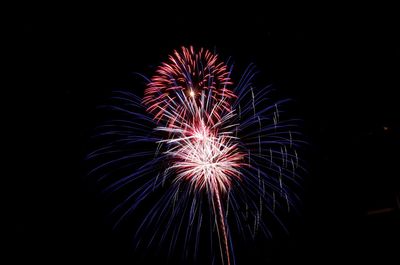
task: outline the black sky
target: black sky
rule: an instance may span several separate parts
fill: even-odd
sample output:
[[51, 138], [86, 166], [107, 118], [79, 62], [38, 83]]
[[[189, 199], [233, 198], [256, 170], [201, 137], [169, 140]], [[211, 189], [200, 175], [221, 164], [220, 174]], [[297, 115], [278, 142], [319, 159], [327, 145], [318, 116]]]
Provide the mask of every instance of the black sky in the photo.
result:
[[6, 202], [11, 210], [11, 245], [15, 259], [39, 260], [57, 264], [61, 261], [120, 264], [147, 264], [132, 262], [125, 240], [112, 235], [94, 193], [83, 179], [85, 174], [83, 160], [90, 131], [96, 123], [96, 106], [105, 102], [112, 89], [139, 85], [132, 72], [148, 74], [174, 49], [186, 44], [215, 49], [222, 58], [232, 57], [239, 72], [252, 61], [262, 73], [258, 80], [265, 84], [272, 83], [282, 94], [296, 100], [298, 114], [305, 120], [305, 133], [310, 142], [309, 159], [310, 174], [306, 179], [305, 204], [302, 217], [291, 236], [278, 239], [254, 250], [240, 253], [239, 264], [272, 264], [294, 262], [316, 262], [323, 265], [330, 261], [368, 261], [372, 259], [384, 265], [399, 251], [400, 211], [385, 214], [367, 215], [370, 210], [396, 206], [395, 197], [400, 191], [398, 166], [400, 142], [400, 108], [398, 98], [400, 63], [399, 19], [390, 7], [307, 7], [291, 10], [260, 6], [213, 7], [161, 8], [133, 5], [114, 9], [106, 7], [24, 6], [11, 23], [13, 68], [16, 69], [10, 97], [4, 98], [12, 139], [7, 145], [12, 168], [5, 178], [12, 180]]

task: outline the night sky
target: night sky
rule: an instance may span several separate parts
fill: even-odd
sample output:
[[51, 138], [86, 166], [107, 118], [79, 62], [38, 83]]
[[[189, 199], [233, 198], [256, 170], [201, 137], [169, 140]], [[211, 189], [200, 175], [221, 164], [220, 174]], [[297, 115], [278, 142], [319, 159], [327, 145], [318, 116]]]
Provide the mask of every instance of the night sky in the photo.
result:
[[[375, 261], [383, 265], [398, 257], [400, 246], [400, 210], [395, 200], [400, 196], [399, 152], [400, 148], [400, 106], [398, 97], [400, 65], [399, 17], [392, 8], [360, 8], [306, 7], [292, 11], [264, 6], [237, 6], [233, 8], [211, 7], [207, 9], [198, 7], [174, 9], [173, 5], [156, 9], [151, 6], [134, 5], [116, 10], [106, 7], [24, 6], [9, 24], [12, 33], [13, 83], [3, 101], [12, 139], [6, 143], [11, 170], [2, 174], [12, 182], [3, 188], [7, 191], [6, 202], [10, 220], [11, 248], [14, 260], [41, 261], [56, 264], [66, 261], [71, 263], [150, 264], [150, 260], [139, 259], [129, 251], [129, 237], [112, 234], [101, 200], [86, 178], [84, 158], [92, 130], [99, 120], [95, 107], [105, 103], [114, 88], [132, 88], [140, 93], [145, 84], [132, 73], [137, 72], [150, 76], [155, 68], [172, 50], [184, 45], [215, 49], [224, 60], [231, 56], [239, 73], [251, 62], [256, 64], [261, 73], [257, 79], [259, 84], [273, 84], [284, 97], [292, 98], [296, 103], [296, 115], [304, 119], [304, 133], [310, 143], [307, 149], [307, 166], [310, 172], [305, 178], [304, 204], [289, 236], [281, 236], [245, 249], [236, 249], [238, 264], [279, 264], [293, 262], [314, 262], [325, 265], [328, 261], [345, 262]], [[151, 261], [163, 265], [166, 257], [153, 254]], [[381, 209], [390, 209], [384, 213], [373, 212]]]

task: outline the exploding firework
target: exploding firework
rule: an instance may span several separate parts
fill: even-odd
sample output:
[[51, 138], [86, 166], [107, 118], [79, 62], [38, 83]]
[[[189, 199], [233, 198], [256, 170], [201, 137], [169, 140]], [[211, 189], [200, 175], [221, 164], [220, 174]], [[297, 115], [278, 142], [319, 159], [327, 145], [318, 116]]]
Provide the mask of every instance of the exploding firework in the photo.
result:
[[230, 231], [234, 229], [244, 235], [249, 234], [253, 237], [259, 231], [270, 237], [271, 232], [265, 221], [273, 218], [285, 228], [278, 214], [294, 208], [298, 200], [296, 193], [304, 171], [296, 149], [304, 143], [297, 128], [298, 120], [292, 118], [280, 108], [289, 100], [273, 100], [270, 87], [259, 89], [253, 88], [252, 81], [255, 74], [253, 65], [249, 66], [236, 85], [230, 77], [232, 68], [220, 61], [219, 56], [205, 49], [183, 48], [177, 51], [158, 67], [154, 76], [148, 80], [143, 97], [124, 91], [115, 92], [112, 118], [110, 122], [100, 127], [97, 134], [101, 147], [88, 154], [88, 159], [94, 163], [90, 173], [96, 176], [106, 192], [115, 196], [117, 203], [111, 214], [116, 217], [115, 227], [119, 226], [135, 212], [144, 213], [142, 218], [135, 226], [135, 239], [137, 246], [149, 247], [156, 242], [164, 242], [168, 237], [170, 252], [176, 247], [177, 241], [181, 241], [186, 253], [198, 254], [199, 240], [203, 230], [208, 229], [211, 249], [216, 246], [222, 264], [230, 264], [234, 258], [233, 243]]

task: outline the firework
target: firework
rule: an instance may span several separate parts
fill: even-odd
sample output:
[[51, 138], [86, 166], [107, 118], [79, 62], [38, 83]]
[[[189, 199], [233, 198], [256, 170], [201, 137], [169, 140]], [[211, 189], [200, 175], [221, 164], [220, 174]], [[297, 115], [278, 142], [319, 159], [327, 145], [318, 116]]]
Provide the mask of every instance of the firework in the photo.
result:
[[[183, 244], [188, 252], [197, 253], [201, 231], [208, 227], [211, 233], [215, 227], [216, 237], [210, 235], [210, 241], [216, 238], [222, 264], [230, 264], [234, 257], [232, 238], [229, 231], [235, 229], [244, 235], [249, 234], [253, 237], [259, 231], [270, 237], [271, 232], [264, 222], [272, 217], [284, 227], [279, 217], [279, 212], [293, 210], [298, 200], [296, 193], [303, 169], [296, 149], [303, 144], [296, 121], [280, 109], [289, 100], [273, 100], [270, 87], [259, 89], [253, 88], [254, 66], [250, 65], [236, 85], [230, 77], [232, 68], [220, 61], [219, 56], [205, 49], [183, 48], [177, 51], [158, 67], [154, 76], [148, 80], [143, 98], [129, 92], [116, 92], [112, 109], [116, 118], [100, 128], [101, 147], [89, 154], [88, 159], [95, 162], [90, 174], [95, 174], [109, 194], [121, 194], [117, 205], [112, 212], [117, 218], [115, 226], [119, 225], [136, 211], [147, 212], [136, 227], [135, 238], [138, 245], [150, 246], [156, 242], [162, 242], [169, 238], [169, 250], [173, 250], [179, 238], [183, 238]], [[202, 225], [206, 216], [209, 220], [209, 226]], [[153, 205], [147, 209], [138, 209], [144, 204], [149, 205]], [[194, 242], [194, 247], [190, 246], [189, 242]]]

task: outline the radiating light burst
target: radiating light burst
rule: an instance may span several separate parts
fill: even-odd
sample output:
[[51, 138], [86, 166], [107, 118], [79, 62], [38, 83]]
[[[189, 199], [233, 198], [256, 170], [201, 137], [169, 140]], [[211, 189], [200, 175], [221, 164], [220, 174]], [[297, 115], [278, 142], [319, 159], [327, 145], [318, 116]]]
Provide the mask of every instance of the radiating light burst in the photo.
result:
[[178, 144], [166, 152], [174, 162], [169, 169], [175, 169], [176, 173], [176, 181], [188, 181], [193, 184], [195, 189], [205, 189], [212, 194], [220, 191], [227, 192], [231, 184], [231, 178], [240, 178], [241, 174], [239, 170], [240, 166], [244, 165], [243, 160], [244, 154], [240, 152], [234, 138], [226, 135], [220, 135], [203, 126], [198, 128], [194, 128], [194, 132], [181, 138], [168, 140], [169, 142], [173, 141]]
[[[273, 218], [284, 227], [278, 213], [294, 209], [298, 199], [297, 193], [304, 170], [296, 149], [304, 143], [298, 130], [298, 120], [290, 118], [290, 114], [278, 109], [289, 100], [274, 100], [269, 87], [259, 89], [253, 88], [254, 66], [250, 65], [235, 86], [231, 79], [231, 67], [220, 61], [217, 55], [205, 49], [196, 50], [192, 47], [174, 51], [167, 61], [159, 66], [154, 76], [148, 80], [143, 99], [130, 92], [116, 92], [111, 108], [115, 113], [115, 118], [99, 129], [103, 145], [88, 155], [88, 159], [95, 162], [90, 174], [96, 174], [105, 186], [104, 191], [113, 194], [122, 194], [123, 199], [112, 212], [118, 226], [140, 206], [152, 200], [152, 205], [137, 227], [135, 237], [137, 245], [149, 246], [157, 242], [162, 242], [169, 238], [169, 250], [173, 250], [180, 236], [184, 238], [183, 247], [191, 249], [195, 256], [198, 251], [199, 240], [204, 221], [205, 211], [209, 212], [209, 231], [213, 240], [212, 232], [215, 228], [221, 264], [230, 264], [234, 259], [233, 242], [229, 231], [235, 229], [244, 235], [249, 233], [253, 238], [259, 229], [268, 237], [271, 233], [264, 221]], [[155, 204], [151, 196], [159, 196]], [[195, 243], [192, 249], [189, 242]]]
[[205, 92], [209, 92], [208, 104], [216, 107], [213, 114], [218, 115], [224, 110], [229, 111], [231, 107], [229, 99], [236, 97], [230, 88], [232, 83], [227, 65], [218, 60], [218, 55], [214, 54], [207, 50], [201, 49], [196, 53], [193, 47], [188, 48], [182, 47], [181, 52], [175, 51], [169, 58], [168, 62], [164, 62], [156, 71], [156, 73], [148, 84], [144, 95], [143, 102], [147, 107], [147, 111], [153, 114], [155, 119], [159, 121], [163, 119], [173, 122], [174, 120], [169, 117], [164, 117], [171, 111], [185, 119], [185, 114], [188, 109], [176, 103], [182, 102], [182, 97], [189, 97], [196, 99]]

